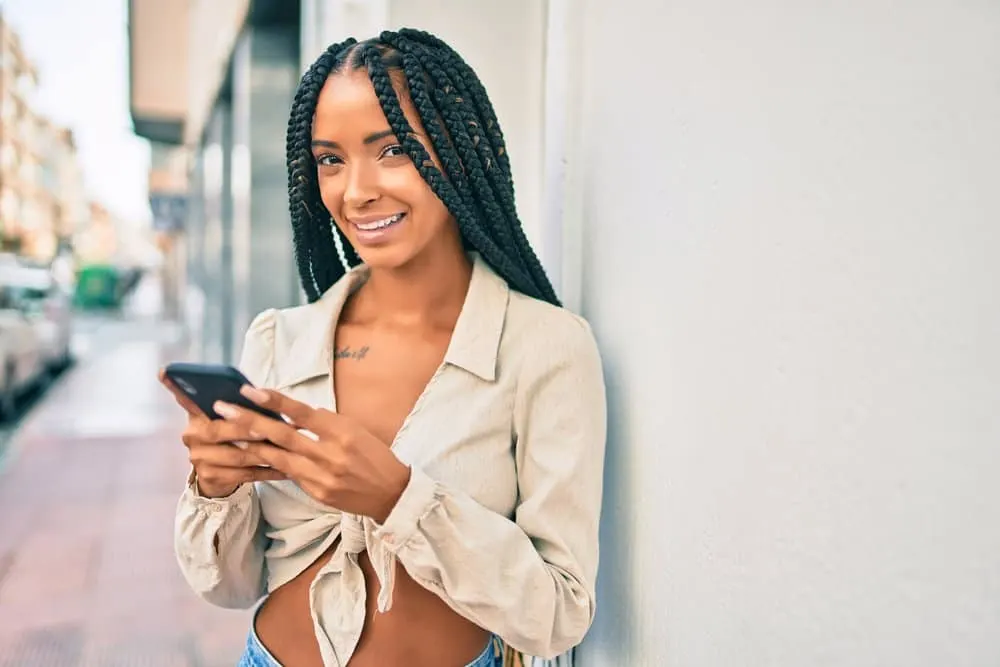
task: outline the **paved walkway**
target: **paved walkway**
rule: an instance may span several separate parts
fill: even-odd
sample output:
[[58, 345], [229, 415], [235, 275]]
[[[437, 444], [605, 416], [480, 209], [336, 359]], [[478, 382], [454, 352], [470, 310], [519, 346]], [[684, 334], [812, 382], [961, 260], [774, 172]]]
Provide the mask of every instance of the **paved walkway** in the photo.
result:
[[0, 667], [234, 667], [242, 647], [251, 612], [219, 610], [193, 596], [181, 577], [172, 552], [173, 510], [187, 471], [185, 451], [177, 438], [183, 424], [182, 414], [156, 380], [156, 369], [172, 357], [164, 327], [149, 323], [115, 323], [108, 332], [112, 342], [101, 341], [90, 357], [68, 373], [31, 413], [11, 444], [12, 452], [0, 478]]

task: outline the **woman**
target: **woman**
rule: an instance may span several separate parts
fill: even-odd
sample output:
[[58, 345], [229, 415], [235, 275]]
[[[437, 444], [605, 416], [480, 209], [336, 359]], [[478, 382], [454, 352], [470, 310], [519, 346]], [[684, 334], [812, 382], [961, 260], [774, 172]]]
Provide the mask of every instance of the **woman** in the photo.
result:
[[513, 664], [527, 656], [555, 657], [581, 642], [593, 619], [606, 411], [600, 358], [587, 323], [561, 307], [517, 219], [508, 158], [500, 128], [480, 80], [453, 50], [427, 33], [403, 29], [366, 42], [349, 41], [330, 47], [304, 76], [294, 99], [287, 136], [290, 205], [297, 262], [308, 305], [260, 313], [248, 328], [240, 367], [256, 387], [243, 388], [247, 398], [287, 416], [288, 424], [222, 403], [215, 407], [226, 419], [210, 422], [174, 391], [191, 416], [183, 438], [194, 468], [176, 516], [176, 550], [185, 578], [200, 596], [221, 607], [248, 608], [259, 602], [241, 666], [478, 667]]

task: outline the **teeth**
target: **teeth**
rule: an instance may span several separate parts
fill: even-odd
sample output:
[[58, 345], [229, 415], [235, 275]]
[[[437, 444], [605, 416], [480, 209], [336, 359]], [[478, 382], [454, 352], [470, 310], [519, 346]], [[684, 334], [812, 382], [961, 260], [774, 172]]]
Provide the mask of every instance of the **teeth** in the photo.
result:
[[355, 224], [359, 229], [365, 231], [372, 231], [386, 227], [397, 222], [403, 217], [402, 213], [384, 219], [370, 223], [362, 224]]

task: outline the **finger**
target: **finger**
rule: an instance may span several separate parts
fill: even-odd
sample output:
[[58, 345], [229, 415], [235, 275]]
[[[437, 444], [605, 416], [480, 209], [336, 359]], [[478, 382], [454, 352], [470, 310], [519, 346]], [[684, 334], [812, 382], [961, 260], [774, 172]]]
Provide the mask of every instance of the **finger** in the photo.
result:
[[273, 468], [259, 467], [248, 469], [245, 473], [247, 477], [246, 482], [267, 481], [283, 481], [289, 479], [285, 474]]
[[269, 409], [286, 417], [291, 423], [300, 428], [305, 427], [311, 421], [316, 410], [308, 404], [303, 403], [277, 391], [257, 388], [245, 384], [241, 389], [241, 394], [256, 404]]
[[213, 405], [214, 410], [222, 416], [226, 423], [238, 425], [246, 430], [253, 440], [265, 440], [286, 450], [303, 455], [310, 453], [312, 440], [299, 433], [295, 426], [259, 414], [252, 410], [244, 409], [225, 402], [219, 401]]
[[210, 420], [206, 418], [201, 418], [190, 422], [184, 434], [192, 444], [207, 444], [211, 445], [230, 444], [243, 445], [237, 444], [251, 440], [265, 440], [250, 432], [246, 427], [239, 424], [223, 420]]
[[209, 445], [191, 447], [189, 456], [191, 463], [198, 467], [211, 466], [222, 468], [250, 468], [268, 464], [260, 456], [250, 451], [249, 446], [244, 449], [229, 446]]
[[247, 452], [254, 457], [262, 461], [266, 465], [290, 478], [301, 478], [305, 468], [308, 464], [308, 460], [304, 457], [271, 444], [249, 443]]
[[204, 416], [204, 414], [190, 398], [179, 389], [170, 379], [166, 377], [162, 368], [159, 374], [160, 381], [172, 394], [176, 402], [191, 416]]
[[327, 410], [318, 409], [289, 397], [277, 391], [257, 388], [245, 384], [241, 389], [241, 394], [256, 404], [286, 416], [298, 429], [305, 429], [319, 436], [332, 436], [336, 426], [334, 422], [338, 418], [337, 414]]
[[259, 481], [278, 481], [288, 479], [285, 475], [279, 471], [272, 468], [263, 467], [233, 468], [210, 466], [203, 466], [195, 471], [199, 485], [199, 490], [206, 488], [216, 488], [233, 489], [244, 483]]

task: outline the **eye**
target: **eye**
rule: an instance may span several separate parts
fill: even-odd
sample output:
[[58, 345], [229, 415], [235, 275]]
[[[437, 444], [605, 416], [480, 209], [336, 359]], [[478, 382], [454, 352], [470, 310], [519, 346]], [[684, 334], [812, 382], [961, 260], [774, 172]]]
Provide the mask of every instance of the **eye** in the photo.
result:
[[398, 157], [406, 155], [401, 145], [397, 144], [393, 144], [384, 148], [380, 154], [380, 158], [384, 157], [385, 158]]
[[324, 154], [316, 157], [316, 161], [317, 165], [322, 166], [333, 166], [341, 164], [343, 162], [340, 157], [332, 154]]

